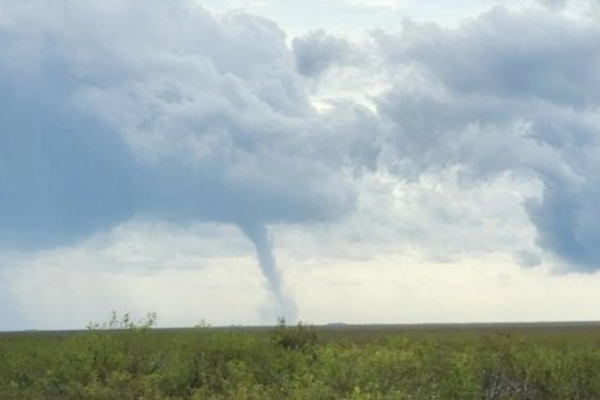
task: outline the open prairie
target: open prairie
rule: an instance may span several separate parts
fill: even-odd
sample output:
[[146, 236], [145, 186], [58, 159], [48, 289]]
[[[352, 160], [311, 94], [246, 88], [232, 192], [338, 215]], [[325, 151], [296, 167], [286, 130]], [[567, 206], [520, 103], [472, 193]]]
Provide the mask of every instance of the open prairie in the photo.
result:
[[491, 324], [459, 325], [378, 325], [358, 326], [338, 324], [315, 327], [305, 325], [287, 326], [282, 320], [276, 327], [249, 327], [170, 329], [153, 329], [153, 320], [139, 323], [113, 319], [110, 324], [92, 327], [86, 331], [44, 332], [16, 332], [0, 334], [0, 400], [27, 399], [157, 399], [232, 399], [391, 399], [600, 399], [600, 323]]

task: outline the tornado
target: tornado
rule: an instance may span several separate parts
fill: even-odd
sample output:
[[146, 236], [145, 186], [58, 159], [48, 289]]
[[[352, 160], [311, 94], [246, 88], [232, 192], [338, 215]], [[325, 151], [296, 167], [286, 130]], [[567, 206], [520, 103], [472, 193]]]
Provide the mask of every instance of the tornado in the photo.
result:
[[266, 279], [269, 292], [273, 302], [268, 308], [265, 313], [265, 317], [272, 319], [283, 317], [287, 321], [297, 321], [297, 308], [291, 296], [286, 292], [281, 274], [273, 254], [273, 245], [268, 231], [265, 225], [259, 222], [238, 223], [238, 225], [241, 231], [252, 243], [255, 249], [257, 260], [263, 275]]

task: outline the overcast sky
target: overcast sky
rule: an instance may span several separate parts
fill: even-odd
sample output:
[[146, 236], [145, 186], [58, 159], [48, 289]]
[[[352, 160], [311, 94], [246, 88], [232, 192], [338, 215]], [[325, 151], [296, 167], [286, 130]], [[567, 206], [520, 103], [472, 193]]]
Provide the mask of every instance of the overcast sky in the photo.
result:
[[0, 330], [84, 328], [90, 322], [107, 320], [113, 310], [140, 318], [156, 311], [160, 326], [191, 326], [203, 320], [215, 325], [275, 323], [277, 316], [308, 322], [387, 323], [587, 320], [598, 319], [600, 301], [600, 69], [600, 4], [593, 0], [472, 1], [410, 0], [248, 0], [244, 1], [146, 0], [0, 0]]

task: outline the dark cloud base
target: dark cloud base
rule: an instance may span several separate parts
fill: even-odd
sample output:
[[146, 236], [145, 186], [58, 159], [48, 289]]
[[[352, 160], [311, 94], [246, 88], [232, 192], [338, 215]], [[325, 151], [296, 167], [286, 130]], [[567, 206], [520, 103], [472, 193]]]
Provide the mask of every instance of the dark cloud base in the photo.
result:
[[[266, 227], [273, 223], [335, 222], [355, 209], [357, 177], [364, 173], [391, 172], [402, 181], [460, 165], [473, 181], [484, 181], [508, 170], [535, 175], [544, 185], [543, 198], [523, 204], [538, 233], [539, 246], [578, 269], [594, 270], [600, 267], [599, 190], [600, 145], [597, 112], [600, 100], [600, 30], [595, 23], [565, 15], [562, 6], [511, 11], [496, 8], [454, 29], [405, 22], [401, 34], [375, 33], [377, 67], [385, 68], [391, 88], [375, 99], [376, 113], [342, 100], [325, 116], [312, 109], [306, 81], [318, 79], [331, 67], [343, 68], [356, 61], [356, 52], [369, 52], [321, 30], [294, 40], [291, 50], [277, 25], [263, 18], [238, 13], [216, 18], [191, 0], [129, 0], [108, 4], [92, 0], [76, 2], [32, 0], [26, 4], [0, 0], [3, 16], [0, 35], [0, 249], [34, 250], [70, 244], [134, 218], [158, 219], [182, 225], [200, 221], [214, 221], [238, 225], [256, 247], [259, 261], [280, 304], [286, 303]], [[410, 70], [409, 78], [397, 78], [398, 70]]]
[[127, 0], [110, 4], [93, 0], [16, 3], [8, 0], [0, 0], [3, 17], [0, 31], [0, 249], [30, 251], [73, 244], [98, 232], [104, 232], [133, 218], [157, 219], [184, 226], [195, 222], [212, 221], [238, 225], [256, 247], [258, 259], [277, 303], [277, 312], [293, 316], [293, 303], [285, 296], [266, 228], [269, 223], [310, 223], [336, 220], [353, 208], [354, 190], [345, 170], [362, 170], [364, 133], [352, 127], [354, 111], [342, 110], [343, 118], [323, 119], [312, 109], [302, 76], [297, 72], [294, 57], [277, 25], [261, 17], [235, 13], [216, 18], [191, 0]]

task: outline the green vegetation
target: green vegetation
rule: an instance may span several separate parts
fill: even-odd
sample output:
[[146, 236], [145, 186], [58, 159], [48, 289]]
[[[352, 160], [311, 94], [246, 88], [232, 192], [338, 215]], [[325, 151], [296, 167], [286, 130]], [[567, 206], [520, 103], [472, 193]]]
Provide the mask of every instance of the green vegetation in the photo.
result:
[[193, 400], [346, 399], [350, 400], [455, 399], [567, 400], [600, 398], [600, 330], [596, 328], [431, 328], [427, 329], [357, 328], [318, 328], [302, 325], [290, 327], [281, 319], [275, 328], [221, 329], [208, 327], [204, 322], [190, 330], [163, 330], [153, 329], [157, 317], [151, 313], [146, 319], [134, 323], [128, 315], [112, 318], [107, 324], [92, 324], [86, 332], [0, 334], [0, 400], [134, 400]]

